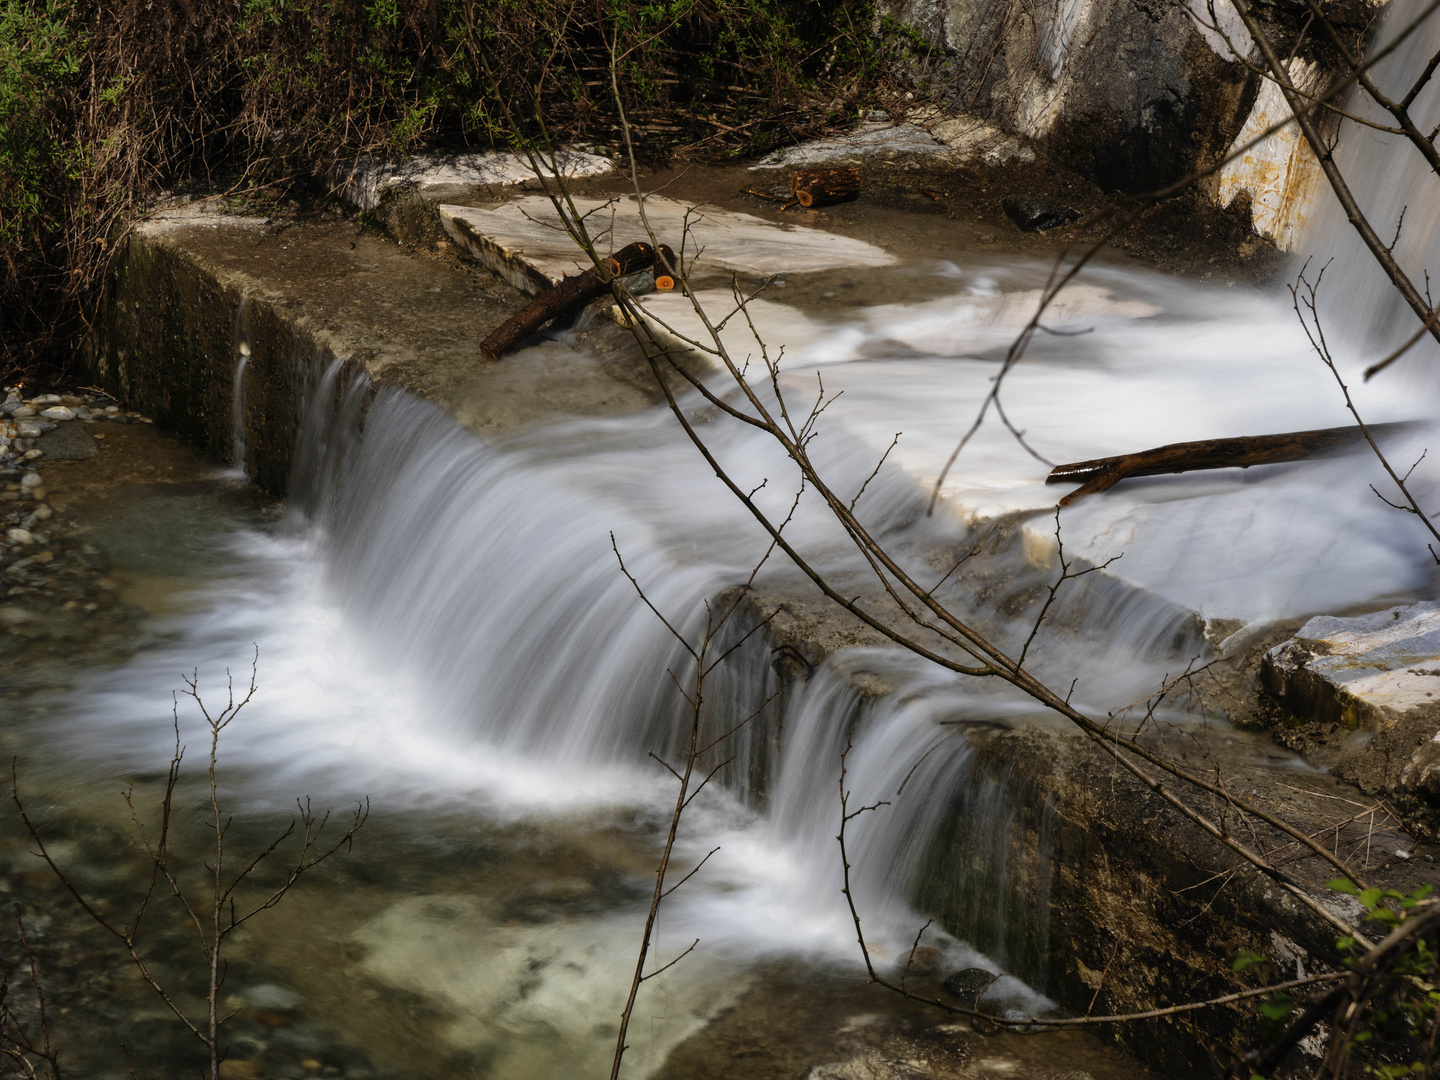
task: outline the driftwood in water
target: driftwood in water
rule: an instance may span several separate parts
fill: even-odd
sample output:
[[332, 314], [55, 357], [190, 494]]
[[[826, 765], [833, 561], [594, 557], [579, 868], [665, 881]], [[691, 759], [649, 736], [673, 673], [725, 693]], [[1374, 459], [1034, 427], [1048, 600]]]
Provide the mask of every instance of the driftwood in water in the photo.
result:
[[[486, 359], [497, 360], [546, 323], [600, 295], [608, 288], [610, 278], [635, 273], [656, 265], [656, 252], [648, 243], [638, 242], [629, 245], [603, 261], [609, 276], [603, 276], [593, 268], [574, 276], [567, 276], [550, 290], [541, 294], [508, 320], [482, 343], [481, 350]], [[665, 253], [674, 261], [667, 248]]]
[[833, 204], [857, 198], [860, 188], [859, 170], [852, 165], [834, 168], [797, 171], [792, 178], [791, 191], [793, 198], [803, 207], [808, 208]]
[[[1062, 498], [1059, 505], [1067, 507], [1085, 496], [1106, 491], [1124, 478], [1288, 462], [1318, 457], [1365, 441], [1365, 435], [1357, 425], [1280, 434], [1216, 439], [1173, 444], [1135, 453], [1056, 466], [1047, 477], [1047, 483], [1085, 481], [1083, 485]], [[1367, 425], [1373, 436], [1409, 427], [1405, 422]]]

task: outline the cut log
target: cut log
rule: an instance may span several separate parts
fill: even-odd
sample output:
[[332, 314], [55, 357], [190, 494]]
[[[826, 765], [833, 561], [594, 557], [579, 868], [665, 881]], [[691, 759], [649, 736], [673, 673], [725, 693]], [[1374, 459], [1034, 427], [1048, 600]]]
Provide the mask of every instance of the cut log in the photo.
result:
[[807, 208], [834, 204], [856, 198], [860, 189], [860, 177], [858, 169], [853, 166], [797, 171], [792, 178], [791, 192], [796, 202]]
[[[1124, 478], [1226, 468], [1247, 468], [1253, 465], [1289, 462], [1313, 458], [1346, 449], [1366, 440], [1358, 425], [1269, 435], [1206, 440], [1173, 444], [1135, 453], [1056, 466], [1047, 477], [1046, 483], [1085, 481], [1083, 485], [1062, 498], [1059, 506], [1068, 506], [1088, 495], [1104, 492]], [[1367, 425], [1370, 433], [1377, 436], [1411, 427], [1411, 422]]]
[[538, 296], [519, 312], [508, 320], [482, 343], [481, 350], [486, 359], [497, 360], [546, 323], [603, 293], [607, 288], [611, 277], [632, 274], [655, 265], [656, 252], [648, 243], [638, 242], [627, 246], [605, 260], [608, 276], [603, 276], [593, 268], [574, 276], [568, 276], [550, 290]]

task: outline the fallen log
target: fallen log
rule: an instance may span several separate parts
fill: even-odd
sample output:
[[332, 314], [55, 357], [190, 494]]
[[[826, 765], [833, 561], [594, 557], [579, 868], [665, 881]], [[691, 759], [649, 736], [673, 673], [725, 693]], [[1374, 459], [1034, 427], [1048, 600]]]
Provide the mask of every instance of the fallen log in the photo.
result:
[[[489, 360], [497, 360], [546, 323], [600, 295], [607, 289], [611, 278], [632, 274], [656, 265], [656, 251], [649, 243], [638, 242], [629, 245], [603, 261], [608, 275], [602, 276], [594, 267], [574, 276], [568, 276], [548, 291], [541, 294], [503, 324], [481, 344], [482, 354]], [[674, 257], [667, 248], [664, 252], [672, 262]]]
[[807, 208], [834, 204], [856, 198], [860, 189], [860, 177], [858, 169], [852, 166], [797, 171], [792, 178], [791, 191], [794, 201]]
[[[1172, 444], [1135, 453], [1056, 466], [1047, 477], [1046, 483], [1085, 482], [1060, 500], [1059, 505], [1065, 507], [1088, 495], [1104, 492], [1124, 478], [1226, 468], [1246, 468], [1255, 465], [1289, 462], [1313, 458], [1345, 449], [1366, 440], [1358, 425], [1269, 435], [1204, 440]], [[1367, 425], [1372, 436], [1390, 433], [1412, 426], [1407, 422]]]

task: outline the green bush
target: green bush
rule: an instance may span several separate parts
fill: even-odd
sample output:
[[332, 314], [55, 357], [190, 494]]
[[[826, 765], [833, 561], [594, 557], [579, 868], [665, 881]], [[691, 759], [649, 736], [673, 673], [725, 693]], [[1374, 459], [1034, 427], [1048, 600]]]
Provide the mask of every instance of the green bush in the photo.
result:
[[424, 142], [483, 147], [504, 140], [516, 124], [563, 139], [616, 144], [618, 133], [607, 70], [611, 45], [620, 56], [621, 96], [646, 154], [721, 157], [759, 151], [777, 140], [817, 131], [826, 111], [799, 108], [804, 99], [852, 101], [878, 75], [868, 47], [868, 0], [443, 0], [0, 0], [0, 324], [0, 368], [33, 359], [41, 347], [61, 341], [95, 299], [117, 242], [157, 190], [197, 183], [213, 187], [324, 172], [329, 162], [358, 154], [400, 154]]

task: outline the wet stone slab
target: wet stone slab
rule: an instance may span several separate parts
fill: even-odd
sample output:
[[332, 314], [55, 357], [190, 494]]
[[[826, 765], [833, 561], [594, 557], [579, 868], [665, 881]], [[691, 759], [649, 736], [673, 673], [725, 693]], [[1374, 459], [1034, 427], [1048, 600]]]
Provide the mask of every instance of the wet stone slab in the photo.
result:
[[1440, 801], [1440, 642], [1440, 601], [1428, 601], [1353, 617], [1318, 616], [1305, 623], [1295, 637], [1267, 651], [1261, 671], [1266, 688], [1307, 730], [1329, 765], [1370, 791], [1397, 794], [1432, 819]]

